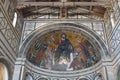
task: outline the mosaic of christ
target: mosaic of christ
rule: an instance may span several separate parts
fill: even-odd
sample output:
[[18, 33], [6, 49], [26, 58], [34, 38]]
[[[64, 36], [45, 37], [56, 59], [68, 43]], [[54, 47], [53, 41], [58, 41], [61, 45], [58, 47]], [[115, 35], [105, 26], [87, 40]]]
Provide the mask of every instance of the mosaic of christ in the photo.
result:
[[31, 46], [28, 52], [28, 53], [27, 57], [30, 62], [35, 65], [41, 68], [52, 70], [61, 71], [78, 70], [86, 68], [91, 66], [98, 62], [100, 59], [100, 54], [97, 47], [99, 46], [96, 43], [95, 47], [89, 40], [89, 39], [82, 34], [73, 31], [63, 30], [56, 30], [43, 35], [38, 38]]

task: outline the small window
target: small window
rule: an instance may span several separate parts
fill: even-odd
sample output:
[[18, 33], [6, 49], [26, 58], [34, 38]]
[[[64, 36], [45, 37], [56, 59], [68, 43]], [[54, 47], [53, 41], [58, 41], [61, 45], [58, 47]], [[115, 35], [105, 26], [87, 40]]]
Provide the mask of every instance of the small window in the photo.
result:
[[115, 26], [114, 14], [113, 13], [110, 15], [112, 28], [116, 27]]
[[1, 0], [4, 5], [5, 0]]
[[1, 63], [0, 64], [0, 80], [8, 80], [8, 71], [5, 65]]
[[14, 28], [16, 26], [17, 18], [17, 13], [15, 11], [14, 15], [13, 24]]
[[61, 2], [67, 2], [67, 0], [61, 0]]

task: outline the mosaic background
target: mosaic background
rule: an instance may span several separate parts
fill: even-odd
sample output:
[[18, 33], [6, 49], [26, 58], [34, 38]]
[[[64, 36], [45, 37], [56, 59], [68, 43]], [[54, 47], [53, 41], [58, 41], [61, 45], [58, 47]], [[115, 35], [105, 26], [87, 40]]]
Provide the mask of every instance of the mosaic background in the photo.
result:
[[83, 69], [89, 67], [93, 65], [99, 61], [101, 57], [100, 56], [99, 50], [98, 48], [97, 50], [98, 46], [97, 44], [91, 44], [92, 42], [90, 39], [81, 33], [78, 33], [74, 31], [64, 30], [57, 30], [48, 33], [41, 36], [33, 43], [28, 51], [28, 53], [27, 57], [30, 62], [35, 65], [41, 68], [52, 70], [62, 71], [77, 70]]

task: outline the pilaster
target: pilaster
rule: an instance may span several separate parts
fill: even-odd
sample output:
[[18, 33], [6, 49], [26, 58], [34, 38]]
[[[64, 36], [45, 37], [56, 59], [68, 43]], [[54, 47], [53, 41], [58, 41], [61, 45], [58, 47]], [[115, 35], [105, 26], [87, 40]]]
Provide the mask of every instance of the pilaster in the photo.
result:
[[25, 58], [17, 58], [15, 65], [15, 67], [13, 75], [13, 80], [22, 80], [23, 79], [23, 75], [25, 66], [24, 67], [25, 62]]
[[113, 66], [106, 66], [107, 74], [107, 80], [115, 80], [114, 70]]

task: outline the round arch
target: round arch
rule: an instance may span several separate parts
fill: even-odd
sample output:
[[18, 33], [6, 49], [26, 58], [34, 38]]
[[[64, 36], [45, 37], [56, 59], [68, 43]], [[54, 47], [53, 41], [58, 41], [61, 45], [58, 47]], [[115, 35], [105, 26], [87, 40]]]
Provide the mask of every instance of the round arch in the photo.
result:
[[104, 80], [103, 75], [101, 73], [97, 73], [94, 77], [94, 79], [92, 80]]
[[87, 76], [83, 76], [78, 79], [79, 80], [91, 80], [91, 78]]
[[117, 71], [118, 69], [117, 74], [117, 80], [120, 80], [120, 64], [118, 68]]
[[48, 78], [46, 77], [40, 76], [35, 79], [37, 80], [48, 80]]
[[11, 67], [8, 65], [10, 65], [7, 59], [5, 58], [0, 58], [0, 74], [3, 73], [1, 74], [5, 74], [1, 77], [0, 78], [3, 78], [1, 79], [0, 80], [12, 80]]
[[89, 80], [85, 78], [80, 78], [82, 79], [78, 79], [81, 80]]
[[0, 80], [8, 80], [8, 72], [6, 66], [2, 63], [0, 63]]
[[33, 76], [31, 76], [33, 75], [28, 72], [26, 72], [25, 76], [25, 80], [34, 80]]
[[94, 41], [98, 43], [101, 49], [102, 55], [101, 53], [103, 59], [104, 58], [105, 60], [105, 57], [109, 56], [108, 51], [104, 42], [96, 33], [91, 30], [86, 26], [78, 24], [72, 23], [53, 23], [55, 24], [45, 25], [34, 31], [30, 34], [29, 35], [24, 41], [20, 47], [20, 49], [18, 55], [20, 57], [26, 57], [26, 54], [29, 47], [27, 46], [30, 46], [35, 39], [38, 38], [38, 35], [41, 35], [46, 33], [50, 31], [62, 29], [75, 30], [79, 32], [80, 31], [85, 33], [91, 37]]
[[49, 80], [46, 78], [42, 78], [44, 77], [37, 79], [39, 80]]

